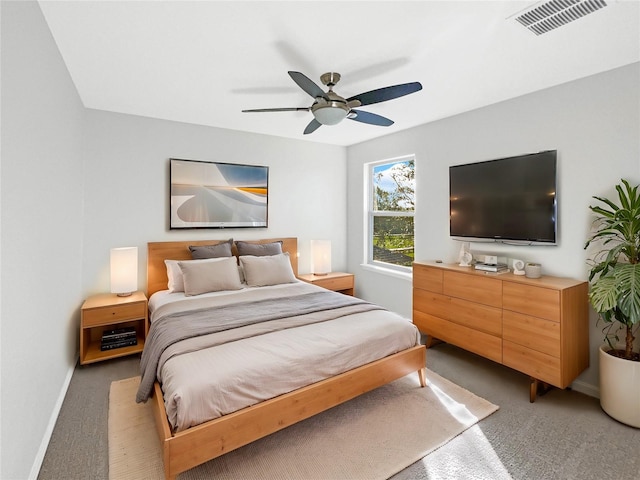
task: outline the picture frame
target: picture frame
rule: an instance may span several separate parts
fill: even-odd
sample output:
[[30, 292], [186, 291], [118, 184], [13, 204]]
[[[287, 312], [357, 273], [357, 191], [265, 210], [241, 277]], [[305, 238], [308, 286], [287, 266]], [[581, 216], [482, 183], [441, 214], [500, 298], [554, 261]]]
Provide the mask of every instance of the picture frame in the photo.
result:
[[255, 165], [170, 158], [170, 229], [225, 228], [268, 228], [268, 189], [269, 167]]

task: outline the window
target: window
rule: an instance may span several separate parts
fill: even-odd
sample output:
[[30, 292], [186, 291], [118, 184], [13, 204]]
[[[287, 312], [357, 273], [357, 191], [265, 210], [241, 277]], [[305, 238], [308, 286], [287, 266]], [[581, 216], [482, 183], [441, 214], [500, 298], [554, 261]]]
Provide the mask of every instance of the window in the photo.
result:
[[367, 200], [368, 222], [367, 248], [368, 254], [367, 263], [402, 270], [410, 269], [414, 258], [414, 220], [415, 198], [415, 158], [411, 156], [366, 165], [366, 171], [369, 194]]

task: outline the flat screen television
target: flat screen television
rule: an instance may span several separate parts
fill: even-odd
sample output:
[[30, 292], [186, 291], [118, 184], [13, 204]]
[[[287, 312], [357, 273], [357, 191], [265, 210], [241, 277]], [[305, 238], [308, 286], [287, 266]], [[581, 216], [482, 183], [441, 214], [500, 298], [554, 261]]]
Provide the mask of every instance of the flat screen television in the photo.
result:
[[450, 234], [452, 238], [465, 241], [488, 241], [532, 245], [557, 245], [557, 226], [558, 228], [556, 176], [557, 150], [535, 153], [468, 164], [451, 166], [449, 170], [450, 194]]
[[268, 167], [262, 166], [177, 159], [170, 159], [170, 229], [268, 227]]

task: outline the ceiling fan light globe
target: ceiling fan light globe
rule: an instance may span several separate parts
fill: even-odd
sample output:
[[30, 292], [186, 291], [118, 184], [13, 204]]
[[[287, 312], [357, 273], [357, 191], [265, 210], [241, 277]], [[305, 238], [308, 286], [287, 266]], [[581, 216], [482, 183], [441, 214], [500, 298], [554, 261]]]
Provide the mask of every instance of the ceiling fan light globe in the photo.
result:
[[341, 122], [346, 117], [350, 110], [345, 105], [332, 103], [326, 105], [318, 106], [312, 109], [312, 112], [317, 121], [323, 125], [335, 125]]

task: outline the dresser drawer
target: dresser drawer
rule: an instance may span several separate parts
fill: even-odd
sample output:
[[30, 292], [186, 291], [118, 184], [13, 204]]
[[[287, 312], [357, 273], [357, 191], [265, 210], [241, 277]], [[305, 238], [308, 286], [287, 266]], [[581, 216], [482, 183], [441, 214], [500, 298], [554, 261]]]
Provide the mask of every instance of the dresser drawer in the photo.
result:
[[564, 388], [568, 385], [563, 385], [561, 376], [560, 359], [505, 340], [503, 343], [503, 364], [537, 379], [560, 388]]
[[418, 264], [414, 264], [413, 269], [413, 285], [417, 288], [437, 293], [443, 293], [443, 271], [440, 269], [432, 268], [424, 266]]
[[444, 271], [443, 288], [444, 294], [482, 304], [500, 308], [502, 305], [502, 281], [497, 279], [490, 278], [480, 275], [468, 274]]
[[418, 289], [413, 289], [413, 309], [422, 312], [443, 318], [448, 319], [451, 306], [451, 301], [450, 297], [424, 290]]
[[498, 337], [502, 337], [502, 309], [479, 304], [460, 299], [451, 298], [450, 309], [446, 318], [451, 321]]
[[497, 362], [502, 363], [502, 339], [498, 337], [463, 326], [426, 313], [418, 312], [414, 312], [414, 316], [413, 320], [420, 331], [436, 338], [452, 344]]
[[511, 282], [504, 282], [503, 289], [503, 308], [507, 310], [513, 311], [558, 322], [560, 321], [560, 291], [555, 289], [545, 288]]
[[505, 310], [503, 314], [503, 339], [555, 357], [560, 357], [560, 323]]
[[82, 327], [88, 327], [113, 323], [127, 320], [142, 319], [146, 318], [146, 302], [138, 302], [129, 304], [106, 306], [101, 308], [87, 309], [83, 310], [82, 317]]

